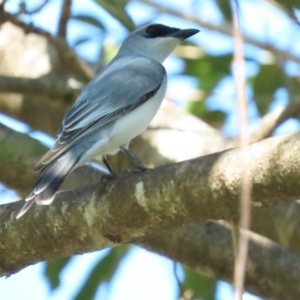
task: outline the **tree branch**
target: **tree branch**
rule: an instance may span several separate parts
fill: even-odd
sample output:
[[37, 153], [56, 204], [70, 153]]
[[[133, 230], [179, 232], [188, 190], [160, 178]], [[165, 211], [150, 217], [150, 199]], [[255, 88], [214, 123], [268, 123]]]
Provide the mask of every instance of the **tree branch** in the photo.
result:
[[289, 102], [285, 108], [273, 110], [262, 117], [257, 127], [251, 135], [250, 138], [250, 142], [257, 142], [263, 139], [270, 137], [276, 128], [284, 122], [290, 118], [295, 118], [299, 117], [300, 113], [300, 99], [296, 98]]
[[[230, 226], [222, 222], [216, 222], [210, 221], [201, 226], [195, 225], [171, 231], [148, 238], [140, 243], [140, 245], [150, 250], [180, 262], [216, 278], [232, 283], [233, 279], [234, 257]], [[300, 298], [300, 287], [299, 283], [300, 267], [300, 256], [284, 247], [275, 243], [268, 239], [252, 232], [242, 230], [241, 234], [246, 235], [249, 240], [249, 249], [246, 270], [245, 286], [248, 291], [257, 295], [265, 299], [295, 300]], [[284, 274], [289, 274], [289, 276], [284, 276]]]
[[38, 95], [47, 95], [53, 97], [57, 96], [61, 97], [68, 96], [74, 97], [80, 92], [82, 88], [82, 84], [73, 79], [59, 76], [57, 75], [50, 75], [41, 77], [36, 79], [30, 78], [8, 76], [0, 75], [0, 92], [11, 93], [31, 94]]
[[[46, 151], [46, 147], [41, 144], [27, 135], [16, 132], [0, 124], [0, 182], [17, 191], [20, 195], [27, 196], [29, 189], [35, 182], [36, 176], [32, 171], [35, 164]], [[253, 211], [253, 220], [251, 230], [270, 238], [288, 247], [293, 250], [300, 252], [300, 233], [299, 229], [300, 225], [300, 204], [296, 201], [291, 203], [287, 203], [273, 207], [258, 209]], [[87, 166], [85, 166], [73, 171], [64, 183], [62, 189], [66, 189], [98, 183], [102, 175], [97, 169]], [[170, 162], [171, 157], [162, 158], [159, 154], [158, 156], [145, 139], [140, 138], [133, 142], [135, 153], [150, 165], [150, 161], [154, 166], [163, 163]], [[117, 169], [122, 170], [129, 167], [126, 163], [127, 161], [125, 157], [117, 155], [114, 162]], [[173, 111], [167, 111], [161, 116], [165, 120], [164, 115], [171, 115]], [[168, 128], [170, 135], [170, 139], [174, 137], [174, 133]], [[189, 144], [185, 142], [186, 147], [196, 147], [196, 145], [188, 146]], [[206, 141], [204, 133], [201, 138]], [[181, 122], [179, 116], [174, 116]], [[174, 147], [175, 149], [180, 151], [179, 147]], [[174, 149], [171, 155], [175, 156]], [[168, 136], [162, 138], [168, 140]], [[189, 134], [185, 131], [185, 136]], [[146, 150], [151, 152], [147, 154]], [[211, 143], [208, 139], [207, 143]], [[22, 143], [22, 147], [18, 146]]]
[[48, 4], [49, 0], [45, 0], [41, 3], [37, 6], [37, 7], [30, 11], [26, 10], [28, 9], [23, 10], [23, 9], [19, 12], [15, 14], [12, 15], [17, 16], [18, 16], [22, 14], [31, 15], [35, 14], [39, 12]]
[[[213, 24], [202, 20], [191, 14], [183, 12], [178, 11], [162, 5], [157, 2], [149, 1], [151, 0], [139, 0], [139, 2], [146, 4], [157, 9], [160, 13], [164, 13], [193, 22], [209, 30], [215, 31], [223, 34], [228, 36], [232, 36], [232, 25], [226, 22], [219, 25]], [[273, 53], [273, 54], [282, 58], [285, 60], [290, 60], [300, 64], [300, 57], [294, 55], [287, 51], [282, 50], [275, 47], [267, 43], [264, 43], [244, 34], [243, 37], [244, 42]]]
[[60, 18], [58, 27], [58, 31], [57, 35], [66, 40], [67, 28], [67, 24], [70, 17], [71, 12], [71, 8], [72, 0], [63, 0], [63, 1]]
[[48, 32], [31, 24], [27, 24], [19, 20], [12, 15], [6, 12], [0, 12], [0, 19], [2, 24], [7, 21], [12, 23], [17, 26], [23, 29], [25, 33], [35, 33], [40, 35], [46, 37], [49, 42], [54, 45], [58, 52], [64, 63], [69, 66], [69, 72], [76, 76], [80, 79], [86, 82], [92, 79], [95, 75], [94, 70], [82, 59], [78, 57], [76, 53], [72, 50], [62, 38], [55, 36], [53, 36]]
[[[286, 7], [282, 6], [281, 4], [274, 0], [265, 0], [265, 2], [266, 2], [272, 6], [276, 7], [279, 10], [283, 12], [293, 21], [298, 25], [300, 25], [300, 24], [295, 13], [293, 8], [292, 5], [287, 4]], [[290, 6], [290, 8], [286, 8], [289, 6]]]
[[[17, 222], [15, 217], [23, 203], [14, 203], [1, 206], [0, 213], [0, 273], [4, 275], [12, 273], [27, 265], [42, 260], [101, 249], [120, 243], [136, 242], [140, 239], [170, 229], [175, 229], [181, 226], [204, 222], [210, 219], [224, 219], [229, 221], [238, 216], [241, 167], [241, 154], [238, 148], [175, 164], [164, 165], [151, 171], [135, 174], [103, 184], [98, 184], [58, 193], [54, 203], [46, 207], [35, 207]], [[257, 207], [269, 206], [299, 198], [300, 194], [298, 183], [300, 179], [299, 159], [300, 141], [300, 133], [268, 139], [248, 147], [248, 154], [252, 162], [251, 171], [253, 185], [252, 206]]]

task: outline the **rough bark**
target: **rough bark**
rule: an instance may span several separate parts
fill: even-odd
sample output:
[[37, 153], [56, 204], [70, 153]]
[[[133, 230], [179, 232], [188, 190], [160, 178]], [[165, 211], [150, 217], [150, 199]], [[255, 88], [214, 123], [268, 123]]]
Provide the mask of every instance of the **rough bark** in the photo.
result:
[[[208, 275], [225, 281], [232, 282], [233, 278], [234, 255], [233, 250], [231, 232], [230, 226], [221, 222], [214, 222], [210, 221], [201, 226], [191, 226], [151, 237], [140, 243], [140, 245], [150, 250], [163, 255], [206, 273]], [[265, 299], [276, 299], [285, 300], [300, 299], [300, 293], [299, 277], [300, 273], [300, 256], [286, 248], [266, 238], [252, 232], [246, 232], [244, 231], [240, 234], [247, 234], [249, 241], [249, 249], [246, 267], [245, 286], [248, 291], [257, 295]]]
[[[47, 148], [35, 140], [26, 135], [14, 131], [0, 124], [0, 170], [0, 182], [2, 182], [8, 187], [17, 191], [21, 197], [26, 196], [36, 179], [36, 175], [32, 171], [35, 164], [44, 153], [46, 152]], [[253, 221], [251, 227], [253, 231], [270, 238], [296, 251], [300, 251], [300, 233], [298, 229], [300, 226], [300, 222], [298, 216], [300, 213], [300, 206], [297, 200], [291, 203], [287, 203], [273, 207], [253, 211]], [[149, 165], [157, 165], [181, 158], [179, 154], [183, 152], [179, 147], [174, 147], [174, 151], [167, 152], [160, 149], [159, 145], [151, 147], [146, 140], [147, 132], [133, 143], [135, 153], [144, 161]], [[62, 190], [97, 183], [102, 175], [99, 171], [88, 166], [85, 166], [76, 170], [71, 174], [63, 185]], [[121, 155], [117, 155], [113, 161], [119, 170], [128, 167], [128, 159]], [[166, 130], [164, 139], [172, 139], [175, 134], [184, 134], [180, 131]], [[199, 154], [209, 150], [205, 148], [198, 148]], [[205, 139], [205, 134], [203, 140], [203, 144], [208, 144]], [[178, 158], [175, 154], [175, 150], [178, 150]], [[149, 135], [153, 134], [151, 129]], [[185, 146], [189, 145], [187, 140]], [[191, 138], [191, 142], [196, 139]], [[166, 136], [169, 132], [170, 136]], [[18, 147], [21, 143], [22, 147]], [[172, 157], [167, 156], [172, 154]], [[196, 148], [196, 145], [192, 147]]]
[[[54, 203], [46, 207], [35, 207], [19, 220], [14, 219], [22, 203], [14, 203], [1, 206], [0, 213], [0, 232], [1, 274], [9, 274], [27, 265], [41, 260], [101, 249], [110, 246], [114, 243], [122, 243], [135, 242], [141, 238], [167, 230], [197, 223], [202, 223], [210, 219], [222, 219], [230, 221], [239, 215], [239, 195], [241, 174], [241, 155], [239, 149], [234, 149], [175, 164], [165, 165], [149, 171], [131, 175], [102, 184], [98, 184], [70, 190], [58, 194]], [[253, 185], [252, 205], [256, 208], [286, 202], [300, 197], [300, 191], [297, 186], [300, 176], [298, 152], [300, 148], [299, 133], [269, 139], [249, 146], [248, 154], [252, 161], [251, 170]]]

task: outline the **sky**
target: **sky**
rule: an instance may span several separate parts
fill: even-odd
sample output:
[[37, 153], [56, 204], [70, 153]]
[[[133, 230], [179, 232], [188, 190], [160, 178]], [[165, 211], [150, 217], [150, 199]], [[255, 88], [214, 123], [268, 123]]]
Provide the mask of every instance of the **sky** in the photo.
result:
[[[117, 300], [122, 299], [175, 299], [178, 291], [173, 274], [173, 263], [168, 259], [134, 246], [126, 258], [122, 261], [114, 278], [110, 285], [101, 286], [95, 299]], [[49, 286], [44, 277], [44, 264], [40, 263], [29, 267], [6, 279], [0, 278], [0, 299], [20, 299], [24, 300], [41, 299], [51, 300], [70, 299], [74, 296], [91, 270], [93, 263], [101, 258], [107, 252], [103, 251], [76, 256], [61, 274], [61, 286], [52, 293]], [[79, 39], [87, 34], [91, 36], [91, 40], [75, 48], [78, 54], [90, 61], [95, 61], [99, 55], [102, 41], [108, 41], [112, 43], [120, 43], [128, 32], [121, 25], [91, 0], [84, 1], [74, 0], [72, 9], [74, 13], [92, 13], [108, 25], [108, 31], [104, 34], [100, 31], [87, 25], [83, 26], [76, 21], [71, 21], [68, 28], [68, 43], [73, 46]], [[284, 48], [291, 47], [289, 38], [293, 32], [293, 26], [287, 22], [283, 15], [270, 7], [262, 4], [260, 0], [244, 0], [242, 5], [243, 29], [248, 35], [264, 41], [276, 41], [276, 46]], [[182, 27], [195, 27], [201, 29], [201, 33], [191, 39], [210, 53], [216, 55], [232, 51], [232, 41], [228, 38], [187, 22], [163, 14], [156, 17], [155, 10], [150, 10], [145, 6], [134, 1], [127, 6], [127, 10], [137, 25], [141, 24], [147, 21], [163, 23], [171, 26]], [[234, 85], [231, 77], [223, 80], [208, 101], [211, 109], [221, 109], [229, 113], [223, 131], [226, 136], [236, 135], [238, 128]], [[181, 60], [173, 56], [164, 63], [169, 76], [168, 93], [181, 95], [179, 101], [183, 100], [184, 96], [198, 87], [196, 81], [186, 76], [178, 76], [184, 66]], [[212, 1], [206, 1], [196, 2], [192, 0], [163, 0], [158, 3], [186, 12], [193, 2], [197, 12], [202, 19], [218, 24], [222, 23], [222, 18]], [[42, 12], [26, 19], [26, 21], [31, 22], [55, 34], [61, 0], [52, 0]], [[53, 139], [43, 134], [33, 131], [26, 125], [0, 114], [0, 121], [13, 129], [29, 134], [49, 146], [53, 143]], [[217, 300], [223, 300], [232, 299], [232, 287], [227, 283], [219, 282], [217, 292]], [[258, 58], [266, 64], [270, 58], [266, 52], [247, 45], [245, 52], [246, 56]], [[280, 134], [299, 130], [299, 122], [290, 120], [276, 130], [276, 134]], [[276, 100], [272, 105], [272, 109], [280, 108], [288, 102], [286, 91], [282, 89], [277, 91]], [[250, 101], [249, 111], [250, 131], [256, 126], [259, 117], [255, 107]], [[0, 185], [1, 203], [8, 202], [16, 197], [15, 193]], [[252, 76], [258, 72], [258, 65], [253, 62], [247, 62], [246, 69], [247, 76]], [[289, 62], [285, 67], [290, 75], [299, 73], [299, 66]], [[10, 11], [15, 10], [19, 2], [18, 0], [8, 1]], [[41, 2], [36, 0], [25, 1], [30, 8]], [[300, 51], [300, 44], [296, 43], [292, 45], [294, 52]], [[250, 300], [259, 299], [246, 293], [244, 300]], [[282, 38], [278, 39], [278, 33], [285, 33]], [[183, 272], [179, 269], [179, 277], [183, 278]], [[252, 91], [247, 91], [250, 100]], [[184, 107], [184, 100], [179, 106]], [[255, 15], [255, 23], [251, 16]]]

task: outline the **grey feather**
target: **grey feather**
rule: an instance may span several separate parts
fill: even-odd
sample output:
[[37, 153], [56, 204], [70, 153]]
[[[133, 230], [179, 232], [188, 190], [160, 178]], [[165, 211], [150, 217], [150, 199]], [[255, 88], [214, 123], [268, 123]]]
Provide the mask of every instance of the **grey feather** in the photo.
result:
[[35, 167], [35, 171], [42, 172], [52, 161], [65, 153], [84, 138], [86, 138], [102, 127], [126, 114], [145, 102], [158, 90], [166, 75], [164, 67], [159, 63], [154, 60], [140, 56], [117, 56], [104, 70], [83, 89], [73, 107], [69, 110], [64, 119], [56, 144], [39, 162]]

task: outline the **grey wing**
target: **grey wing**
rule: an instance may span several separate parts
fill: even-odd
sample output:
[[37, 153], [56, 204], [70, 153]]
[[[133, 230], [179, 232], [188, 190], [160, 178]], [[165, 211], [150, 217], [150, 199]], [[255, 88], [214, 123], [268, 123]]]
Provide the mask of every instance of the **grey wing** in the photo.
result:
[[66, 152], [79, 142], [105, 125], [126, 114], [145, 102], [154, 95], [159, 89], [166, 75], [164, 67], [159, 63], [145, 57], [130, 57], [126, 56], [115, 60], [96, 77], [90, 82], [85, 87], [72, 107], [65, 116], [56, 143], [52, 149], [48, 151], [35, 167], [35, 171], [43, 171], [53, 160]]

